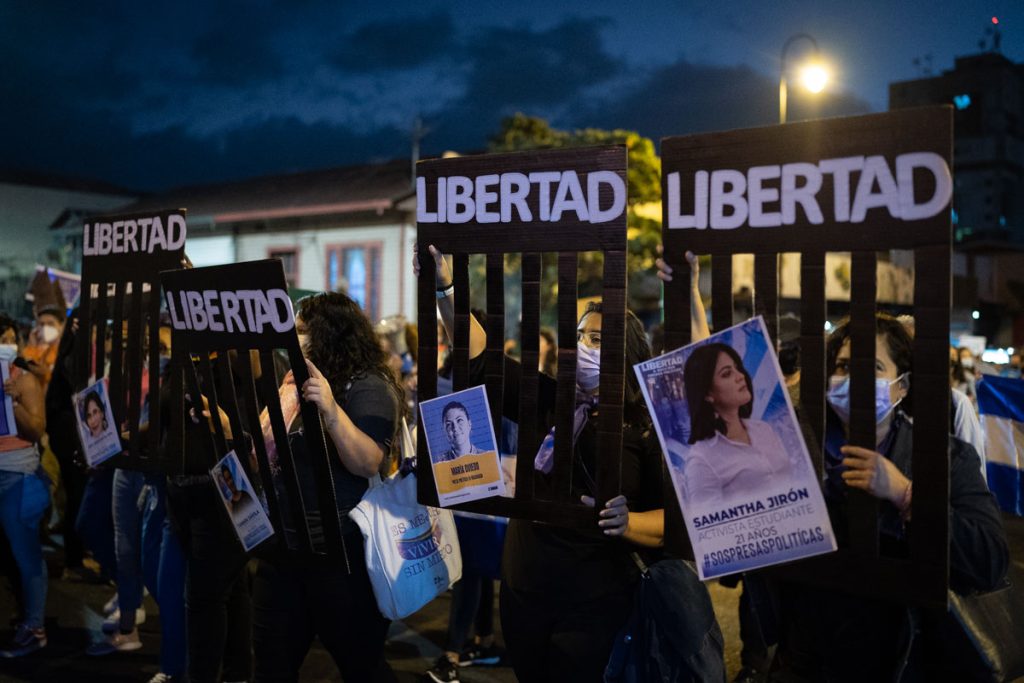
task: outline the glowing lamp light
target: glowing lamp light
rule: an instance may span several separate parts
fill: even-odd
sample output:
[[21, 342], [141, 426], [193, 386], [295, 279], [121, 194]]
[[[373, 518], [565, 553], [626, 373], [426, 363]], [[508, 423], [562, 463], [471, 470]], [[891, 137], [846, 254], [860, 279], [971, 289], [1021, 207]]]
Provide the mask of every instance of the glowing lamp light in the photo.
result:
[[801, 69], [800, 74], [800, 81], [807, 90], [813, 93], [819, 93], [824, 89], [829, 79], [828, 71], [821, 64], [811, 64]]
[[991, 19], [991, 23], [994, 25], [998, 25], [999, 23], [999, 21], [997, 17], [993, 16]]
[[953, 97], [953, 102], [957, 110], [963, 110], [968, 108], [971, 104], [971, 98], [969, 94], [960, 94]]
[[980, 317], [980, 312], [977, 310], [973, 310], [971, 314], [972, 319], [977, 321]]

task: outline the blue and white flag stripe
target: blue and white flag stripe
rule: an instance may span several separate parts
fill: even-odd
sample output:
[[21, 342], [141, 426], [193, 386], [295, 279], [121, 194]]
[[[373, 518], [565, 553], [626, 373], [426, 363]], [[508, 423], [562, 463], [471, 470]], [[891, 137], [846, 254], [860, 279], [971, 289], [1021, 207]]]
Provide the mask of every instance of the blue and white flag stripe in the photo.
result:
[[977, 383], [977, 399], [984, 432], [989, 486], [1004, 511], [1024, 517], [1024, 380], [986, 375]]

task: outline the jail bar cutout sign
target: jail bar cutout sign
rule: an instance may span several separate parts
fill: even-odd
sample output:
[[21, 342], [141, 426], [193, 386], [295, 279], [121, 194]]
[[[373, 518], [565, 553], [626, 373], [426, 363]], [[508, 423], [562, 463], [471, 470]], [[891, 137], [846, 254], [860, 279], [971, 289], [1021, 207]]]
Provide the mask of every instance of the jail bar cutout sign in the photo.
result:
[[[159, 390], [160, 362], [159, 324], [161, 304], [159, 272], [181, 267], [187, 235], [186, 213], [184, 209], [92, 217], [83, 223], [83, 252], [81, 290], [78, 314], [79, 324], [74, 351], [74, 386], [78, 391], [107, 377], [111, 409], [120, 430], [127, 433], [124, 453], [109, 460], [119, 468], [150, 469], [159, 467], [155, 445], [163, 435]], [[109, 333], [111, 341], [109, 355], [103, 343]], [[148, 393], [143, 392], [143, 377], [148, 379]], [[141, 428], [148, 419], [148, 429]]]

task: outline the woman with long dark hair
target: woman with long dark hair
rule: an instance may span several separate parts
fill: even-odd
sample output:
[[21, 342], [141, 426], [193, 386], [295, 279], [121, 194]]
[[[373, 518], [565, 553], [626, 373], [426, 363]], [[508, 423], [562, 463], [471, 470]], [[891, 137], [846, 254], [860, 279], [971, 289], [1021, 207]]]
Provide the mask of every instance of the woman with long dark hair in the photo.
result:
[[753, 495], [771, 485], [772, 480], [789, 470], [789, 462], [781, 441], [768, 423], [751, 418], [753, 403], [753, 384], [739, 354], [727, 344], [714, 343], [696, 348], [688, 358], [684, 370], [684, 384], [690, 420], [689, 448], [684, 461], [685, 500], [692, 504], [714, 503]]
[[[295, 324], [311, 377], [301, 387], [302, 398], [316, 405], [324, 425], [345, 555], [335, 564], [305, 562], [284, 556], [260, 560], [253, 587], [255, 670], [255, 681], [294, 681], [314, 637], [318, 637], [333, 658], [345, 681], [372, 681], [377, 673], [387, 669], [382, 655], [389, 622], [379, 613], [366, 569], [362, 535], [348, 515], [368, 488], [368, 480], [385, 467], [399, 423], [403, 393], [388, 365], [388, 360], [370, 323], [356, 302], [342, 293], [320, 293], [299, 301]], [[305, 501], [316, 500], [315, 486], [300, 432], [292, 435], [293, 452]]]

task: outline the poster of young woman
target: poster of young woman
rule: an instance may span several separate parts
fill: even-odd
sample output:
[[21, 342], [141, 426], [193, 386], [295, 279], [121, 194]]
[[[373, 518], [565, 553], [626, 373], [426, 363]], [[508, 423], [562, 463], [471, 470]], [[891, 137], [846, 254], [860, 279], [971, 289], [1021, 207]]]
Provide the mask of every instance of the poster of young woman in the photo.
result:
[[237, 456], [232, 449], [209, 471], [237, 535], [245, 550], [249, 551], [274, 534], [274, 529]]
[[8, 365], [9, 360], [0, 355], [0, 436], [8, 436], [15, 435], [17, 431], [13, 409], [13, 400], [4, 390], [3, 386], [10, 378], [10, 371]]
[[836, 545], [823, 497], [762, 317], [757, 317], [634, 367], [655, 425], [690, 537], [701, 580], [834, 551]]
[[419, 403], [440, 505], [442, 506], [505, 494], [505, 487], [485, 387], [479, 386]]
[[90, 467], [94, 467], [124, 450], [118, 428], [114, 418], [108, 395], [107, 379], [102, 379], [74, 395], [75, 414], [81, 439], [85, 460]]

